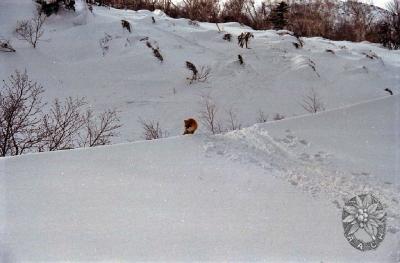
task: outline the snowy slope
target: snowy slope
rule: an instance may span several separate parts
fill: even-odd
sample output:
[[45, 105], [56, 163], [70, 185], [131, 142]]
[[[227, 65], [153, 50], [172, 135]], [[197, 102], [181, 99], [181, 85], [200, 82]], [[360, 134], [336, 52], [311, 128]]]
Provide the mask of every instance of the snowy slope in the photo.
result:
[[[195, 135], [88, 149], [26, 155], [2, 159], [0, 164], [3, 168], [4, 208], [1, 224], [2, 255], [5, 260], [75, 261], [90, 260], [123, 261], [144, 260], [242, 260], [344, 262], [397, 262], [400, 258], [398, 253], [400, 245], [399, 231], [400, 221], [398, 166], [399, 156], [386, 165], [386, 171], [397, 173], [392, 184], [378, 183], [373, 173], [370, 180], [359, 180], [369, 175], [351, 173], [355, 171], [371, 172], [358, 155], [346, 156], [341, 153], [349, 143], [357, 143], [370, 167], [377, 165], [383, 160], [368, 155], [360, 148], [367, 147], [381, 135], [387, 138], [374, 145], [398, 146], [398, 141], [390, 141], [399, 134], [391, 122], [374, 120], [384, 132], [377, 130], [362, 134], [358, 140], [340, 133], [341, 126], [330, 127], [328, 123], [346, 122], [347, 116], [352, 116], [352, 121], [347, 122], [346, 130], [356, 132], [363, 128], [366, 105], [375, 105], [379, 113], [398, 118], [399, 95], [389, 99], [383, 99], [309, 117], [303, 117], [260, 125], [218, 136]], [[340, 219], [343, 202], [355, 194], [370, 191], [381, 199], [388, 214], [388, 233], [380, 248], [373, 252], [361, 253], [350, 246], [344, 238]], [[311, 130], [306, 127], [318, 127]]]
[[[111, 146], [0, 158], [0, 262], [43, 261], [99, 261], [116, 262], [146, 260], [242, 260], [340, 262], [400, 262], [400, 155], [400, 95], [400, 52], [386, 50], [369, 43], [336, 42], [318, 38], [304, 39], [304, 48], [297, 49], [291, 44], [297, 40], [282, 31], [255, 31], [249, 49], [240, 49], [235, 42], [225, 42], [214, 24], [200, 23], [198, 27], [190, 25], [186, 19], [171, 19], [159, 12], [116, 10], [96, 7], [94, 14], [89, 14], [79, 0], [76, 14], [62, 13], [47, 20], [45, 36], [36, 50], [11, 36], [16, 20], [28, 17], [34, 8], [30, 0], [0, 0], [0, 35], [12, 38], [16, 53], [0, 53], [0, 79], [5, 79], [16, 69], [27, 69], [30, 77], [45, 86], [45, 100], [70, 96], [86, 96], [93, 109], [118, 108], [122, 122], [121, 135], [114, 142], [138, 141], [142, 132], [138, 118], [159, 120], [172, 137], [155, 141], [127, 143]], [[361, 253], [349, 245], [343, 235], [340, 212], [344, 202], [355, 195], [369, 191], [381, 200], [387, 212], [387, 237], [376, 251]], [[198, 118], [201, 107], [199, 103], [203, 95], [210, 95], [219, 107], [218, 118], [223, 122], [227, 117], [225, 111], [233, 108], [243, 126], [248, 128], [215, 136], [208, 135], [203, 126], [195, 136], [173, 136], [182, 134], [182, 120], [187, 117]], [[301, 99], [311, 88], [319, 92], [328, 111], [309, 116], [300, 105]], [[186, 60], [212, 67], [208, 82], [189, 85], [186, 79], [189, 74], [184, 64]], [[276, 113], [284, 114], [287, 119], [254, 125], [260, 110], [271, 117]], [[148, 36], [151, 43], [159, 46], [165, 62], [159, 63], [141, 39]], [[248, 29], [233, 22], [219, 26], [235, 36]], [[103, 55], [98, 42], [106, 33], [112, 36], [108, 53]], [[127, 19], [134, 25], [132, 34], [122, 31], [119, 19]], [[246, 64], [242, 67], [236, 60], [240, 53]], [[388, 96], [384, 88], [392, 89], [395, 96]], [[371, 60], [365, 54], [375, 54], [379, 57]], [[155, 16], [156, 24], [152, 24], [151, 16]]]
[[[305, 47], [297, 50], [292, 44], [297, 40], [288, 34], [279, 34], [275, 31], [255, 31], [248, 50], [240, 48], [234, 39], [237, 35], [250, 29], [233, 23], [219, 25], [227, 32], [233, 34], [233, 42], [225, 42], [214, 24], [200, 23], [198, 27], [190, 25], [186, 19], [172, 19], [159, 12], [119, 10], [102, 8], [95, 8], [93, 15], [80, 6], [75, 14], [67, 13], [51, 17], [46, 23], [45, 34], [37, 49], [33, 49], [26, 43], [11, 37], [17, 20], [27, 17], [28, 10], [33, 8], [30, 0], [13, 1], [2, 0], [0, 11], [1, 20], [7, 22], [0, 25], [0, 34], [12, 38], [17, 53], [0, 54], [1, 64], [0, 79], [6, 79], [14, 70], [26, 68], [31, 78], [44, 86], [47, 100], [57, 97], [62, 98], [69, 96], [85, 96], [94, 109], [115, 108], [120, 111], [122, 125], [121, 135], [115, 142], [135, 141], [142, 137], [142, 129], [138, 119], [159, 120], [162, 127], [172, 135], [182, 134], [182, 119], [199, 116], [201, 96], [209, 95], [213, 98], [219, 109], [219, 119], [223, 122], [227, 117], [226, 111], [232, 108], [244, 127], [255, 124], [259, 109], [271, 116], [277, 112], [288, 117], [306, 113], [300, 105], [303, 96], [312, 88], [320, 95], [328, 110], [388, 95], [383, 89], [390, 88], [397, 94], [400, 90], [399, 81], [400, 51], [389, 51], [367, 43], [336, 42], [317, 38], [304, 39]], [[190, 85], [186, 79], [191, 73], [184, 67], [187, 59], [198, 66], [205, 65], [211, 67], [211, 76], [207, 82]], [[149, 41], [159, 48], [165, 62], [160, 63], [145, 44], [144, 37], [149, 37]], [[109, 43], [109, 50], [103, 57], [99, 41], [107, 33], [113, 38]], [[131, 22], [133, 29], [131, 34], [121, 28], [120, 19], [126, 19]], [[237, 60], [238, 53], [243, 56], [246, 65], [240, 66]], [[380, 57], [372, 60], [365, 56], [371, 51]], [[156, 24], [152, 24], [151, 16], [155, 16]], [[336, 54], [328, 53], [325, 49], [332, 49]], [[315, 63], [316, 73], [310, 66]]]

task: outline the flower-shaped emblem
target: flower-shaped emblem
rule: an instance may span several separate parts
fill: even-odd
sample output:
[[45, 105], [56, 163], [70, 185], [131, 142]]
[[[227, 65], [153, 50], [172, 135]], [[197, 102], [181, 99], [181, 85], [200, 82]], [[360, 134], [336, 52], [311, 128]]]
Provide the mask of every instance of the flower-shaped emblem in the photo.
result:
[[[384, 224], [385, 214], [379, 201], [375, 201], [373, 197], [369, 194], [365, 195], [357, 196], [355, 198], [355, 202], [347, 202], [343, 209], [347, 216], [343, 219], [343, 223], [350, 224], [348, 227], [347, 235], [355, 234], [358, 230], [364, 230], [375, 242], [378, 231], [378, 228]], [[363, 197], [363, 200], [360, 198]]]

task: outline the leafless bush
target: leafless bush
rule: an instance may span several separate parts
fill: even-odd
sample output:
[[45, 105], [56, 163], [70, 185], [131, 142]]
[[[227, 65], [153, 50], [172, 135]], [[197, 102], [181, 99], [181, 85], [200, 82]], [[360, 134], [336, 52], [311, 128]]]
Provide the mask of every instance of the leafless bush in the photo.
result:
[[4, 81], [3, 87], [0, 91], [0, 156], [14, 155], [18, 155], [37, 146], [41, 139], [41, 112], [44, 104], [41, 101], [41, 94], [44, 92], [43, 87], [29, 79], [26, 71], [22, 73], [17, 71], [10, 76], [8, 82]]
[[235, 112], [232, 108], [227, 111], [228, 118], [227, 123], [228, 121], [228, 129], [231, 130], [236, 130], [241, 129], [242, 126], [238, 120]]
[[200, 120], [207, 129], [213, 134], [217, 134], [223, 132], [223, 128], [221, 122], [217, 120], [217, 105], [215, 104], [210, 96], [203, 96], [202, 99], [201, 103]]
[[189, 20], [188, 23], [190, 25], [195, 27], [199, 27], [200, 26], [198, 22], [193, 20]]
[[150, 48], [151, 50], [152, 48], [153, 54], [154, 56], [162, 62], [163, 62], [163, 57], [160, 52], [159, 49], [159, 47], [156, 48], [152, 46], [152, 45], [148, 40], [146, 43], [146, 46]]
[[391, 49], [400, 49], [400, 2], [396, 0], [391, 0], [387, 5], [388, 12], [384, 15], [382, 20], [377, 23], [375, 31], [377, 32], [378, 37], [377, 41], [383, 44], [384, 47]]
[[320, 76], [317, 70], [315, 62], [311, 59], [309, 57], [308, 62], [308, 66], [315, 72], [318, 77], [320, 77]]
[[238, 37], [238, 43], [241, 48], [245, 47], [248, 48], [248, 44], [251, 38], [254, 38], [254, 35], [252, 33], [248, 32], [245, 32], [241, 33]]
[[80, 136], [81, 140], [79, 142], [79, 147], [93, 147], [102, 145], [106, 145], [111, 143], [111, 138], [118, 135], [117, 129], [121, 127], [120, 121], [117, 115], [116, 110], [109, 109], [101, 113], [96, 117], [91, 109], [88, 109], [84, 116], [84, 122], [83, 131], [80, 132]]
[[230, 42], [232, 38], [232, 35], [229, 33], [225, 34], [224, 33], [223, 39]]
[[42, 87], [29, 79], [26, 72], [23, 73], [17, 72], [10, 77], [8, 82], [4, 82], [3, 89], [0, 93], [0, 156], [13, 155], [18, 155], [28, 151], [50, 151], [75, 148], [81, 146], [87, 146], [91, 147], [110, 143], [110, 139], [117, 134], [116, 130], [121, 126], [115, 110], [108, 110], [96, 117], [90, 109], [84, 110], [86, 103], [85, 98], [67, 98], [64, 102], [57, 99], [50, 105], [48, 112], [43, 112], [45, 104], [41, 102], [41, 95], [44, 91]]
[[131, 23], [130, 25], [129, 21], [125, 20], [121, 20], [121, 24], [123, 28], [127, 29], [129, 32], [130, 34], [131, 32]]
[[269, 116], [265, 114], [262, 110], [259, 110], [257, 119], [256, 120], [257, 123], [264, 123], [268, 121]]
[[210, 67], [202, 66], [201, 67], [199, 72], [196, 67], [192, 62], [186, 61], [186, 66], [191, 72], [192, 70], [192, 76], [187, 78], [190, 82], [189, 83], [191, 84], [196, 81], [199, 82], [205, 82], [208, 78], [211, 70]]
[[370, 50], [367, 52], [363, 52], [361, 53], [367, 57], [367, 58], [372, 59], [379, 59], [380, 57], [375, 53]]
[[286, 117], [284, 115], [277, 113], [276, 113], [273, 118], [274, 121], [276, 121], [284, 119]]
[[307, 95], [303, 96], [303, 101], [302, 99], [301, 105], [307, 112], [312, 113], [316, 113], [320, 111], [324, 111], [325, 109], [324, 105], [320, 97], [317, 92], [313, 89], [311, 89]]
[[181, 9], [184, 16], [192, 20], [204, 21], [211, 22], [218, 22], [219, 6], [219, 0], [183, 0], [181, 5], [182, 9]]
[[158, 121], [147, 121], [140, 119], [139, 120], [143, 128], [143, 135], [146, 140], [152, 140], [161, 138], [169, 136], [167, 132], [162, 130]]
[[30, 20], [26, 20], [18, 21], [15, 31], [19, 39], [24, 40], [31, 44], [35, 49], [37, 45], [37, 43], [44, 33], [44, 31], [42, 28], [46, 18], [47, 17], [43, 14], [36, 13], [34, 17]]
[[293, 44], [296, 48], [297, 49], [302, 48], [304, 44], [303, 40], [302, 40], [298, 34], [294, 33], [294, 37], [296, 37], [297, 42], [293, 42]]
[[12, 46], [9, 40], [5, 39], [0, 39], [0, 51], [7, 52], [16, 52], [16, 51]]
[[42, 123], [43, 135], [39, 149], [39, 151], [51, 151], [69, 149], [75, 148], [75, 142], [77, 133], [84, 126], [84, 120], [80, 113], [82, 108], [86, 103], [85, 98], [79, 98], [73, 99], [69, 96], [64, 102], [60, 102], [57, 98], [53, 103], [48, 113], [44, 115]]
[[159, 51], [158, 47], [157, 49], [153, 49], [153, 52], [154, 56], [162, 62], [163, 62], [163, 57]]
[[112, 36], [106, 33], [105, 32], [105, 36], [99, 40], [99, 44], [102, 51], [102, 54], [104, 57], [109, 50], [109, 43], [112, 39]]
[[111, 142], [111, 138], [117, 135], [117, 129], [121, 127], [115, 110], [107, 110], [96, 116], [90, 108], [85, 110], [84, 107], [87, 103], [84, 98], [78, 98], [74, 99], [70, 97], [63, 102], [56, 99], [52, 105], [50, 111], [43, 116], [42, 127], [43, 131], [39, 151], [50, 151], [70, 149], [78, 147], [92, 147], [109, 144]]

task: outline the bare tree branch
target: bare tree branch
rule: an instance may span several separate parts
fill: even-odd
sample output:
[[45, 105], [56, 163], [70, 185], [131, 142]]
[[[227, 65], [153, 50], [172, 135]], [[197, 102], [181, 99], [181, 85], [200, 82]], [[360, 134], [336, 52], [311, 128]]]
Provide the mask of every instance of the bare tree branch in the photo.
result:
[[320, 111], [324, 111], [325, 109], [324, 105], [322, 101], [317, 92], [313, 89], [311, 89], [309, 93], [304, 96], [303, 97], [303, 101], [302, 99], [301, 105], [307, 112], [312, 113], [316, 113]]
[[146, 140], [152, 140], [161, 138], [169, 136], [167, 132], [162, 130], [158, 121], [146, 121], [142, 119], [138, 119], [141, 124], [143, 128], [143, 135]]
[[19, 39], [24, 40], [31, 44], [34, 48], [36, 48], [38, 40], [41, 38], [44, 33], [44, 30], [42, 30], [43, 25], [45, 21], [46, 17], [44, 14], [36, 13], [34, 17], [30, 20], [26, 20], [18, 21], [18, 23], [15, 31]]
[[4, 81], [3, 88], [0, 92], [0, 156], [13, 155], [17, 155], [21, 154], [26, 150], [35, 147], [41, 140], [41, 133], [40, 118], [41, 110], [44, 104], [41, 101], [41, 94], [44, 91], [42, 87], [28, 78], [26, 71], [22, 72], [17, 71], [9, 77], [8, 82]]

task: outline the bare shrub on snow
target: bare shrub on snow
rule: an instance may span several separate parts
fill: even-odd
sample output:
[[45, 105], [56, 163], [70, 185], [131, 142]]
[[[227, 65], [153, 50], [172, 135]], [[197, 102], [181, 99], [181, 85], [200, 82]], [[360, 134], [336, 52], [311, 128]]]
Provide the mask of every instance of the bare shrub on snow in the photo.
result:
[[286, 117], [284, 115], [277, 113], [273, 116], [273, 120], [276, 121], [284, 119]]
[[188, 23], [190, 25], [195, 27], [199, 27], [200, 26], [198, 22], [193, 20], [189, 20]]
[[168, 133], [167, 132], [162, 130], [158, 121], [147, 121], [142, 119], [138, 119], [141, 124], [143, 128], [143, 135], [146, 140], [152, 140], [167, 137], [168, 135]]
[[254, 38], [254, 35], [252, 33], [248, 32], [242, 32], [238, 37], [238, 44], [242, 49], [245, 45], [246, 48], [248, 48], [248, 44], [250, 40], [250, 38]]
[[156, 48], [152, 46], [152, 45], [149, 41], [146, 42], [146, 46], [150, 48], [151, 50], [152, 48], [153, 54], [156, 58], [162, 62], [163, 62], [163, 57], [160, 52], [159, 49], [159, 47]]
[[16, 34], [19, 39], [24, 40], [31, 44], [35, 49], [36, 47], [38, 42], [44, 33], [44, 31], [42, 28], [45, 21], [46, 17], [44, 14], [36, 13], [34, 17], [31, 19], [26, 20], [18, 21], [15, 31]]
[[242, 126], [238, 120], [236, 112], [235, 113], [234, 109], [230, 108], [227, 112], [228, 118], [227, 122], [228, 124], [228, 130], [237, 130], [241, 129]]
[[188, 83], [192, 84], [194, 82], [205, 82], [208, 78], [211, 70], [210, 67], [202, 66], [201, 67], [199, 71], [194, 64], [188, 61], [186, 61], [186, 67], [192, 72], [192, 76], [187, 78], [190, 82]]
[[218, 112], [217, 106], [214, 102], [210, 96], [203, 96], [202, 99], [201, 103], [200, 120], [207, 129], [213, 134], [217, 134], [223, 132], [223, 128], [221, 123], [217, 120], [217, 110]]
[[256, 122], [259, 123], [264, 123], [268, 121], [269, 116], [265, 114], [262, 110], [259, 110], [258, 115], [257, 119], [256, 117]]
[[27, 73], [17, 71], [11, 75], [8, 82], [4, 81], [3, 89], [0, 92], [0, 156], [15, 155], [19, 155], [29, 151], [50, 151], [75, 148], [81, 146], [87, 146], [91, 147], [110, 143], [110, 139], [117, 134], [116, 130], [121, 126], [115, 110], [107, 110], [96, 117], [90, 109], [85, 110], [84, 107], [87, 104], [84, 98], [76, 98], [78, 99], [67, 98], [64, 102], [56, 99], [51, 105], [48, 111], [44, 111], [45, 105], [42, 101], [41, 95], [44, 91], [43, 87], [36, 83], [30, 80]]
[[243, 57], [239, 54], [238, 56], [238, 60], [241, 65], [245, 64], [244, 63]]
[[111, 138], [118, 135], [117, 129], [121, 127], [120, 121], [118, 117], [115, 109], [109, 109], [101, 113], [97, 116], [95, 116], [92, 110], [88, 109], [84, 116], [84, 122], [83, 131], [80, 132], [80, 136], [79, 147], [93, 147], [102, 145], [106, 145], [111, 143]]
[[0, 91], [0, 156], [14, 155], [18, 155], [37, 146], [42, 137], [41, 124], [41, 112], [44, 105], [41, 100], [41, 95], [44, 91], [43, 87], [29, 79], [26, 71], [22, 73], [18, 71], [10, 76], [8, 82], [4, 81], [3, 87]]
[[84, 120], [80, 113], [81, 109], [86, 103], [85, 98], [79, 98], [73, 99], [70, 97], [63, 102], [57, 99], [55, 99], [48, 113], [43, 116], [42, 126], [43, 130], [43, 137], [38, 151], [51, 151], [69, 149], [75, 148], [75, 143], [76, 135], [83, 126], [84, 124]]
[[229, 42], [231, 41], [232, 37], [233, 36], [229, 33], [225, 34], [224, 33], [223, 40], [225, 40]]
[[109, 43], [112, 39], [112, 36], [106, 33], [105, 32], [105, 36], [99, 40], [99, 45], [102, 51], [102, 54], [104, 57], [109, 50]]
[[109, 144], [111, 142], [111, 138], [117, 135], [116, 130], [121, 126], [115, 110], [107, 110], [96, 116], [90, 108], [85, 110], [84, 107], [87, 103], [85, 98], [78, 98], [74, 99], [70, 97], [61, 102], [57, 99], [54, 101], [48, 113], [44, 115], [42, 124], [43, 132], [43, 138], [39, 150], [42, 151], [50, 151], [70, 149], [78, 147], [92, 147]]
[[5, 52], [16, 52], [16, 51], [12, 46], [9, 40], [5, 39], [0, 39], [0, 51]]
[[130, 25], [129, 21], [125, 20], [121, 20], [121, 24], [123, 28], [123, 29], [127, 29], [129, 32], [130, 34], [131, 32], [131, 23]]
[[324, 111], [325, 109], [324, 102], [323, 104], [322, 100], [318, 94], [314, 89], [311, 89], [308, 94], [304, 95], [302, 100], [301, 105], [307, 112], [312, 113], [316, 113], [320, 111]]

